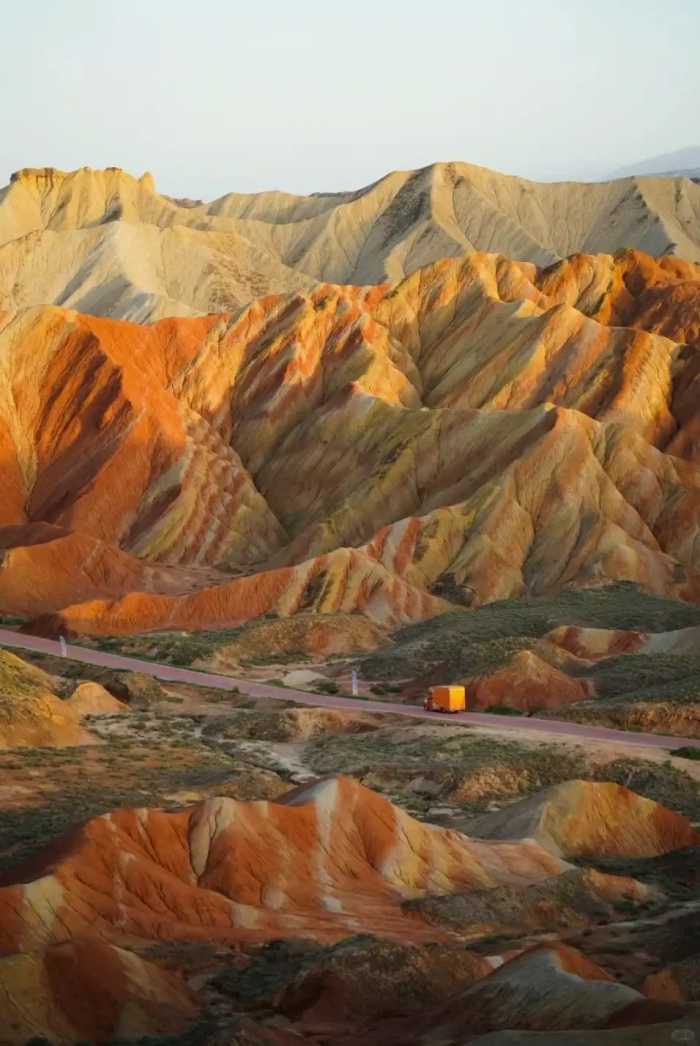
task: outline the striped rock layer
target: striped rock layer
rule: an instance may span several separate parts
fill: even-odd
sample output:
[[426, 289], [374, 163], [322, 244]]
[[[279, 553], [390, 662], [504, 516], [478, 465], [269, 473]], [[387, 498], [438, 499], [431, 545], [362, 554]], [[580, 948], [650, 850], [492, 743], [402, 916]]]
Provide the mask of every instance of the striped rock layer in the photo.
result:
[[383, 798], [348, 778], [338, 777], [294, 792], [277, 802], [245, 802], [219, 797], [172, 814], [156, 810], [122, 810], [93, 819], [29, 868], [12, 873], [19, 884], [0, 886], [0, 952], [31, 951], [95, 932], [117, 943], [126, 937], [229, 941], [266, 940], [289, 935], [332, 941], [365, 929], [398, 940], [440, 940], [443, 934], [401, 908], [402, 901], [427, 893], [489, 888], [504, 882], [525, 883], [552, 876], [568, 866], [534, 842], [482, 842], [416, 821]]
[[[155, 959], [168, 941], [176, 958], [176, 942], [206, 942], [226, 949], [227, 963], [235, 962], [235, 947], [289, 938], [333, 942], [367, 933], [402, 947], [427, 946], [420, 961], [430, 964], [431, 947], [465, 940], [424, 917], [415, 899], [476, 893], [486, 897], [498, 887], [526, 888], [573, 871], [554, 850], [554, 836], [570, 835], [569, 852], [584, 853], [592, 816], [601, 818], [604, 785], [595, 812], [578, 784], [567, 805], [547, 797], [546, 839], [478, 839], [416, 821], [391, 803], [348, 778], [338, 776], [295, 790], [276, 802], [244, 802], [218, 797], [179, 811], [124, 809], [92, 819], [22, 866], [0, 876], [0, 1002], [6, 1040], [14, 1046], [40, 1034], [63, 1046], [77, 1041], [104, 1042], [180, 1030], [202, 1005], [177, 974], [177, 959], [165, 965]], [[502, 1027], [557, 1028], [604, 1026], [632, 1009], [668, 1017], [664, 1004], [648, 1001], [573, 949], [549, 942], [545, 947], [485, 957], [464, 952], [466, 992], [457, 983], [446, 1004], [384, 1026], [372, 1021], [362, 1030], [362, 1012], [348, 1042], [462, 1042], [465, 1034]], [[341, 963], [335, 975], [296, 982], [284, 1005], [299, 1017], [306, 1010], [336, 1017], [366, 990]], [[593, 873], [584, 889], [600, 901], [635, 892], [643, 898], [650, 890], [634, 880]], [[654, 853], [685, 842], [680, 831], [662, 831], [671, 812], [656, 807], [656, 834], [646, 838]], [[618, 794], [607, 798], [607, 808], [629, 824], [633, 810]], [[610, 822], [608, 832], [621, 853], [619, 824]], [[529, 826], [521, 815], [512, 822], [515, 830]], [[575, 831], [582, 833], [583, 846], [575, 847]]]
[[361, 612], [387, 626], [440, 614], [452, 602], [475, 605], [491, 600], [627, 578], [659, 593], [690, 599], [700, 596], [700, 440], [697, 411], [699, 269], [688, 262], [627, 252], [618, 256], [576, 256], [547, 270], [483, 253], [435, 262], [394, 285], [355, 287], [320, 284], [303, 293], [263, 298], [236, 312], [137, 325], [44, 306], [6, 313], [0, 322], [0, 550], [0, 606], [29, 617], [61, 612], [50, 627], [89, 632], [232, 626], [262, 614]]

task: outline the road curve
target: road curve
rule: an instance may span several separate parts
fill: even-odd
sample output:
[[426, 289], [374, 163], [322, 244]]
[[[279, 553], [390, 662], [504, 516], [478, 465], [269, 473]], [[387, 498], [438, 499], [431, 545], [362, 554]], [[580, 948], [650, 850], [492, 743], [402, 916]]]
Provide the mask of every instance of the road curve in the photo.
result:
[[[141, 672], [165, 681], [187, 683], [230, 691], [234, 685], [249, 696], [294, 701], [312, 706], [347, 710], [397, 714], [417, 718], [444, 721], [442, 715], [425, 711], [420, 707], [388, 702], [327, 695], [274, 686], [239, 678], [176, 667], [74, 645], [66, 644], [66, 656], [73, 660], [105, 667]], [[640, 747], [670, 750], [686, 746], [690, 741], [686, 738], [623, 731], [562, 721], [524, 717], [509, 718], [498, 714], [464, 712], [449, 715], [449, 722], [493, 727], [520, 732], [540, 732], [563, 735], [579, 741], [615, 742]], [[0, 628], [0, 645], [61, 656], [62, 652], [59, 641], [24, 634]]]

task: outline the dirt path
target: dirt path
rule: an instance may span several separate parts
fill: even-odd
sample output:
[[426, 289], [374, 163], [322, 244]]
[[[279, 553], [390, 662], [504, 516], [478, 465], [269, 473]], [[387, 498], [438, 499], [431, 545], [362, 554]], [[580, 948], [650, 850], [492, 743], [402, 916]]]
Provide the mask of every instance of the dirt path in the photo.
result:
[[[65, 656], [80, 662], [118, 669], [136, 671], [167, 681], [195, 684], [228, 691], [235, 686], [250, 696], [294, 701], [311, 706], [346, 710], [397, 714], [434, 721], [443, 719], [438, 714], [425, 711], [420, 707], [388, 702], [327, 695], [257, 683], [250, 680], [171, 666], [82, 647], [65, 643]], [[607, 743], [618, 743], [639, 748], [670, 750], [686, 746], [689, 739], [661, 735], [630, 732], [548, 719], [544, 720], [531, 717], [517, 717], [510, 721], [495, 713], [453, 713], [449, 718], [450, 723], [492, 727], [500, 732], [541, 733], [574, 739]], [[0, 645], [56, 655], [62, 653], [60, 641], [22, 634], [8, 629], [0, 629]]]

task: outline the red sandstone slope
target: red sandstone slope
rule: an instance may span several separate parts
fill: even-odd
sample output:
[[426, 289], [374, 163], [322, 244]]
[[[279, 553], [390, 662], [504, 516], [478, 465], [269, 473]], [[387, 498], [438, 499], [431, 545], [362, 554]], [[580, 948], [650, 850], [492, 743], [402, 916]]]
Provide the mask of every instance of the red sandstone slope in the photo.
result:
[[[504, 704], [527, 712], [628, 729], [632, 728], [693, 738], [700, 737], [700, 706], [695, 699], [694, 660], [700, 641], [700, 628], [693, 626], [673, 631], [651, 633], [634, 630], [560, 626], [533, 642], [531, 649], [518, 651], [502, 666], [479, 675], [466, 675], [459, 681], [468, 686], [472, 706], [478, 710]], [[629, 675], [625, 675], [625, 659], [630, 655], [639, 655], [629, 663]]]
[[[495, 925], [518, 917], [504, 893], [546, 887], [570, 869], [548, 846], [582, 855], [595, 835], [596, 852], [641, 852], [661, 852], [692, 839], [672, 813], [650, 802], [649, 832], [635, 824], [645, 800], [614, 787], [574, 783], [564, 801], [545, 793], [542, 842], [475, 839], [418, 821], [351, 779], [337, 776], [294, 791], [274, 802], [210, 799], [182, 811], [120, 810], [93, 819], [0, 881], [0, 1026], [7, 1042], [21, 1044], [36, 1035], [64, 1045], [83, 1040], [99, 1043], [179, 1030], [203, 1005], [205, 976], [181, 980], [188, 952], [183, 942], [208, 942], [206, 974], [247, 969], [251, 954], [265, 962], [255, 943], [297, 937], [299, 958], [312, 943], [351, 939], [349, 948], [316, 952], [316, 959], [289, 970], [272, 1005], [296, 1021], [293, 1032], [330, 1042], [457, 1043], [480, 1031], [498, 1028], [562, 1028], [632, 1024], [671, 1019], [684, 1010], [647, 1000], [573, 949], [557, 945], [487, 957], [465, 951], [465, 940], [484, 930], [483, 915], [445, 926], [408, 900], [458, 901], [475, 894], [476, 912], [494, 896], [505, 906]], [[580, 887], [589, 918], [605, 900], [657, 894], [636, 881], [593, 872]], [[419, 986], [458, 958], [459, 967], [415, 1014], [402, 996], [411, 984]], [[366, 999], [367, 979], [376, 968], [386, 989], [387, 999]], [[514, 826], [529, 828], [516, 804]], [[262, 999], [274, 989], [261, 983], [255, 986]], [[568, 883], [558, 902], [572, 898]]]
[[[516, 890], [546, 883], [571, 869], [547, 845], [579, 854], [587, 851], [594, 830], [596, 853], [640, 852], [633, 816], [645, 801], [613, 786], [573, 784], [564, 803], [545, 793], [544, 846], [532, 839], [509, 841], [477, 839], [416, 821], [382, 797], [342, 776], [296, 790], [276, 802], [241, 802], [220, 797], [177, 812], [124, 809], [93, 819], [0, 881], [0, 998], [12, 1045], [38, 1033], [65, 1045], [84, 1037], [94, 1042], [178, 1030], [201, 1006], [179, 980], [176, 942], [217, 942], [224, 947], [291, 938], [331, 942], [353, 937], [369, 971], [397, 951], [393, 945], [355, 935], [369, 932], [403, 947], [432, 946], [416, 953], [414, 975], [406, 970], [406, 984], [430, 975], [464, 939], [456, 924], [447, 930], [404, 901], [430, 896], [446, 902], [453, 895], [497, 896], [499, 886]], [[495, 1028], [564, 1028], [642, 1023], [650, 1019], [671, 1019], [678, 1011], [646, 1002], [638, 992], [614, 982], [608, 973], [571, 948], [549, 944], [544, 948], [489, 957], [462, 952], [464, 969], [407, 1024], [399, 979], [385, 1005], [366, 1005], [353, 1021], [354, 1003], [364, 995], [350, 952], [349, 966], [339, 951], [301, 970], [278, 1001], [281, 1011], [302, 1022], [297, 1028], [353, 1029], [353, 1042], [425, 1042], [462, 1042], [465, 1035]], [[670, 811], [649, 803], [653, 809], [642, 852], [657, 853], [688, 842]], [[583, 890], [599, 899], [649, 895], [653, 891], [634, 880], [594, 873]], [[530, 829], [515, 805], [513, 827]], [[464, 929], [468, 940], [481, 921], [472, 918]], [[621, 828], [635, 844], [632, 850], [621, 847]], [[233, 949], [217, 961], [237, 965]], [[371, 1015], [399, 1019], [379, 1026]]]
[[41, 952], [21, 952], [0, 956], [0, 1042], [12, 1046], [33, 1041], [51, 1042], [57, 1046], [72, 1046], [77, 1042], [108, 1043], [117, 1036], [137, 1039], [143, 1036], [179, 1031], [196, 1015], [198, 1006], [180, 977], [140, 958], [133, 953], [105, 943], [95, 936], [60, 942]]
[[632, 327], [663, 335], [675, 341], [695, 345], [700, 342], [700, 281], [697, 265], [669, 256], [653, 258], [639, 251], [626, 250], [614, 255], [575, 255], [542, 271], [537, 281], [539, 288], [551, 299], [569, 304], [602, 323], [613, 326]]
[[[91, 631], [235, 625], [262, 612], [293, 613], [298, 609], [362, 611], [387, 624], [429, 616], [444, 608], [432, 591], [447, 590], [471, 602], [627, 577], [659, 592], [694, 599], [700, 594], [700, 468], [694, 391], [699, 350], [641, 328], [662, 329], [640, 302], [648, 285], [664, 304], [667, 335], [694, 338], [693, 299], [677, 288], [698, 285], [698, 267], [631, 254], [574, 258], [546, 271], [488, 254], [434, 263], [394, 287], [358, 288], [321, 285], [307, 294], [263, 298], [235, 314], [165, 321], [149, 326], [97, 319], [50, 307], [6, 315], [0, 327], [0, 358], [7, 381], [0, 397], [0, 478], [7, 494], [1, 507], [0, 609], [34, 615], [78, 604], [54, 625]], [[607, 327], [622, 311], [633, 327]], [[610, 305], [603, 307], [598, 289], [610, 286]], [[251, 587], [241, 573], [259, 578]]]
[[263, 940], [283, 936], [311, 936], [320, 940], [337, 940], [363, 927], [390, 938], [420, 941], [443, 937], [418, 916], [402, 912], [401, 901], [428, 892], [447, 892], [514, 882], [534, 881], [561, 871], [563, 863], [534, 843], [480, 843], [452, 831], [426, 826], [353, 781], [340, 777], [294, 792], [277, 803], [213, 799], [177, 813], [124, 810], [93, 819], [27, 870], [17, 869], [0, 892], [0, 949], [6, 952], [42, 948], [48, 944], [96, 932], [118, 943], [126, 936], [153, 939]]

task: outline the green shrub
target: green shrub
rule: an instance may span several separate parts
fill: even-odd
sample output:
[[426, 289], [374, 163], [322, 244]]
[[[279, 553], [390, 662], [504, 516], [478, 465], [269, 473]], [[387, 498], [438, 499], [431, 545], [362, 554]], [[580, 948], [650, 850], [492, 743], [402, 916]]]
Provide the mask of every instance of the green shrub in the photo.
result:
[[694, 760], [700, 760], [700, 747], [688, 746], [672, 750], [672, 754], [679, 757]]
[[340, 693], [340, 688], [339, 684], [331, 680], [324, 680], [316, 683], [314, 688], [317, 692], [330, 695], [334, 695]]
[[[386, 680], [426, 674], [437, 670], [445, 683], [487, 673], [503, 665], [518, 651], [531, 648], [534, 641], [559, 625], [640, 630], [654, 632], [675, 630], [700, 624], [700, 607], [678, 600], [652, 595], [632, 582], [620, 582], [595, 589], [565, 590], [554, 595], [497, 601], [475, 610], [460, 610], [441, 615], [428, 621], [406, 626], [393, 635], [393, 644], [368, 655], [359, 667], [364, 678]], [[601, 683], [606, 692], [638, 685], [625, 666], [609, 673], [600, 669]], [[670, 679], [669, 663], [659, 671], [657, 667], [644, 683], [657, 685]], [[637, 661], [634, 667], [651, 669], [655, 659], [643, 654], [644, 662]]]

